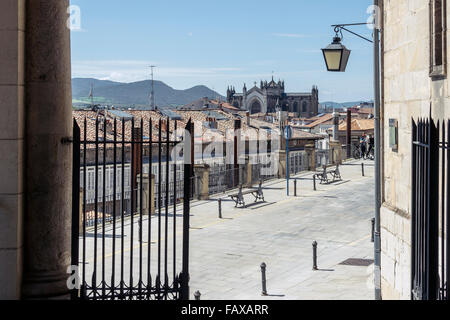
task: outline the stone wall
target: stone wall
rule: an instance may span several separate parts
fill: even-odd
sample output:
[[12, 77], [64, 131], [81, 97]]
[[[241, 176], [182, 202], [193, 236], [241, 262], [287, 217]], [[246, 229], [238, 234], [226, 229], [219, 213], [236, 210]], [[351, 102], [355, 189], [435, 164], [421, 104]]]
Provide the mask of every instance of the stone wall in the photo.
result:
[[[429, 117], [431, 103], [433, 119], [450, 118], [450, 109], [448, 91], [449, 82], [446, 80], [432, 81], [429, 75], [430, 59], [429, 0], [410, 0], [406, 1], [384, 0], [383, 63], [382, 71], [384, 75], [383, 87], [384, 93], [382, 111], [382, 198], [383, 204], [381, 216], [382, 266], [382, 299], [410, 299], [411, 239], [411, 222], [410, 218], [411, 196], [411, 144], [412, 118]], [[394, 151], [389, 148], [389, 122], [390, 118], [398, 120], [398, 151]]]
[[25, 0], [1, 0], [0, 5], [0, 109], [2, 113], [0, 117], [0, 231], [0, 299], [16, 299], [20, 297], [21, 276], [23, 249], [22, 232], [23, 204], [24, 190], [22, 181], [23, 177], [24, 147], [24, 111], [25, 23]]

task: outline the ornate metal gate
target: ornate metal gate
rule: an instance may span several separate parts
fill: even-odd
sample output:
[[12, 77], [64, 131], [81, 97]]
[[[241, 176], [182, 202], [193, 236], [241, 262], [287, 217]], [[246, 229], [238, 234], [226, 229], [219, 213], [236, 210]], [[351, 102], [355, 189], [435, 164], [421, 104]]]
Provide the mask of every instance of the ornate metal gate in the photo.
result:
[[[177, 121], [164, 120], [135, 123], [134, 119], [118, 118], [112, 119], [101, 115], [94, 118], [85, 118], [81, 128], [74, 119], [73, 190], [72, 258], [72, 266], [78, 266], [80, 287], [72, 291], [72, 299], [99, 300], [189, 300], [189, 219], [193, 174], [192, 161], [185, 161], [186, 154], [181, 164], [171, 157], [174, 147], [179, 145], [184, 138], [177, 138]], [[185, 142], [185, 148], [192, 148], [193, 126], [190, 120], [183, 131], [191, 134], [191, 139]], [[178, 206], [183, 203], [182, 211]]]
[[448, 280], [450, 275], [449, 244], [450, 195], [449, 191], [450, 181], [450, 169], [449, 165], [450, 155], [450, 122], [444, 122], [436, 125], [431, 118], [421, 119], [416, 123], [413, 119], [412, 128], [412, 248], [412, 300], [446, 300], [450, 298], [448, 290]]

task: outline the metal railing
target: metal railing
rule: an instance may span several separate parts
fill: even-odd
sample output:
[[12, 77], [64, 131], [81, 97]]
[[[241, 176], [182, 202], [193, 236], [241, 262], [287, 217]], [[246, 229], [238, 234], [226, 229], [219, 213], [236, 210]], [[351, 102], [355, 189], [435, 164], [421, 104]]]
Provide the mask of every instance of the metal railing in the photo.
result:
[[447, 121], [441, 125], [437, 124], [430, 118], [412, 122], [412, 205], [411, 209], [412, 233], [411, 276], [412, 300], [446, 300], [450, 298], [448, 288], [448, 281], [450, 277], [449, 235], [450, 207], [449, 199], [450, 175], [449, 165], [450, 155], [450, 122]]
[[[164, 181], [155, 187], [157, 195], [157, 211], [154, 217], [157, 227], [152, 227], [151, 206], [145, 204], [151, 203], [150, 188], [152, 177], [143, 173], [144, 149], [149, 150], [151, 160], [153, 147], [157, 145], [158, 155], [158, 166], [162, 167], [162, 153], [169, 154], [169, 149], [181, 141], [170, 141], [169, 131], [162, 132], [162, 118], [159, 122], [158, 138], [143, 139], [144, 119], [138, 126], [133, 119], [127, 122], [114, 119], [112, 128], [108, 128], [106, 119], [96, 118], [95, 127], [89, 126], [86, 118], [83, 125], [84, 133], [83, 138], [78, 123], [74, 120], [73, 184], [72, 239], [72, 265], [79, 265], [81, 288], [72, 290], [72, 299], [99, 300], [162, 300], [187, 299], [189, 286], [189, 229], [190, 201], [192, 194], [193, 168], [192, 164], [184, 164], [183, 179], [178, 179], [176, 167], [170, 172], [168, 166], [158, 172], [158, 181]], [[95, 160], [90, 165], [94, 167], [93, 182], [87, 179], [88, 164], [87, 159], [88, 150], [94, 153]], [[177, 224], [182, 226], [181, 255], [177, 254]], [[177, 219], [177, 210], [176, 203], [183, 198], [183, 216]], [[94, 191], [94, 197], [88, 201], [88, 192], [82, 192], [80, 202], [80, 190], [87, 190], [88, 183]], [[158, 251], [152, 256], [150, 243], [157, 242]], [[189, 120], [186, 129], [192, 136], [193, 124]], [[112, 181], [107, 179], [107, 165], [111, 168]], [[88, 139], [87, 131], [95, 132], [95, 139]], [[154, 137], [152, 132], [153, 124], [151, 119], [148, 124], [150, 131], [149, 136]], [[125, 166], [129, 167], [130, 177], [125, 177]], [[144, 231], [143, 220], [145, 215], [147, 223]], [[177, 128], [177, 121], [173, 121], [173, 127]], [[144, 248], [144, 236], [148, 245]], [[130, 190], [126, 191], [127, 184], [131, 186]], [[117, 178], [119, 166], [121, 176]], [[165, 127], [169, 128], [169, 118]], [[179, 181], [184, 181], [181, 189]], [[112, 184], [112, 194], [108, 189]], [[174, 208], [168, 209], [171, 202]], [[105, 229], [107, 222], [109, 231]], [[118, 135], [118, 128], [122, 134]]]

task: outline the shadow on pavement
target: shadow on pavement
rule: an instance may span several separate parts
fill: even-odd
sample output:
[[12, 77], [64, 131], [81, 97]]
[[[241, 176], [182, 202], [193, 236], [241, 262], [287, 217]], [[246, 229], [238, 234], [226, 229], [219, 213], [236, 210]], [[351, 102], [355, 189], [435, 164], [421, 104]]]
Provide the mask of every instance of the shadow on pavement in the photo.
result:
[[329, 272], [333, 272], [336, 270], [332, 269], [319, 269], [315, 271]]

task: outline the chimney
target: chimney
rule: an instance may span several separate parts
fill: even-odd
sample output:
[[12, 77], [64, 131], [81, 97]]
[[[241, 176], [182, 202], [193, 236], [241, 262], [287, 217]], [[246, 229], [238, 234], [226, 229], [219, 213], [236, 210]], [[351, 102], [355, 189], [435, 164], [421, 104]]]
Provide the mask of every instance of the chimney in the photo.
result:
[[161, 123], [161, 128], [163, 132], [167, 132], [168, 128], [167, 130], [167, 121], [165, 120], [164, 119]]
[[248, 110], [246, 113], [246, 117], [247, 125], [250, 126], [250, 113]]

